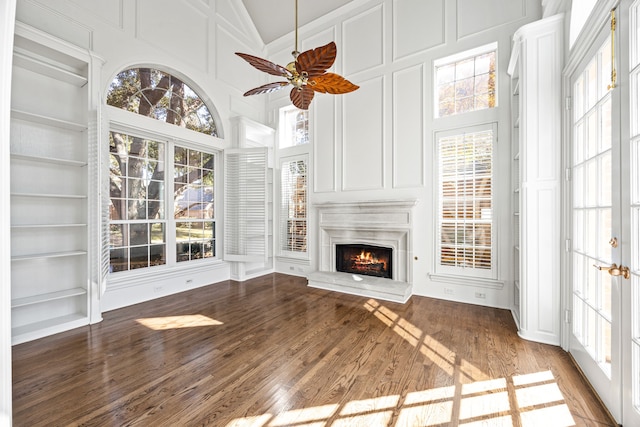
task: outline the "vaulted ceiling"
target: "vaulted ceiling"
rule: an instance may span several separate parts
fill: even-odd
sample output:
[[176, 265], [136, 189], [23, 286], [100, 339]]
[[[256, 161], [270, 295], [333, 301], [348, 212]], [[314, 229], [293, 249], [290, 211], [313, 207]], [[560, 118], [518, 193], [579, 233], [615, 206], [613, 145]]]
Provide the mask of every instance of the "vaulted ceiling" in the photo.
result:
[[[261, 37], [265, 44], [267, 44], [293, 31], [295, 27], [295, 0], [242, 0]], [[300, 27], [324, 15], [349, 3], [354, 0], [298, 0], [298, 26]]]

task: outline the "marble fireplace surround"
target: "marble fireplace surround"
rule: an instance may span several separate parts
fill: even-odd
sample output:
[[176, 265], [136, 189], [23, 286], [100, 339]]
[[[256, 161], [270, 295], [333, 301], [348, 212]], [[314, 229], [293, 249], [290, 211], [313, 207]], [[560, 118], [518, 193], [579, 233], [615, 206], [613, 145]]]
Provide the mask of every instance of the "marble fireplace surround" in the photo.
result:
[[[311, 273], [307, 277], [309, 286], [324, 289], [396, 302], [405, 303], [412, 294], [412, 265], [413, 259], [412, 244], [413, 208], [417, 203], [416, 198], [406, 200], [389, 200], [358, 202], [329, 202], [314, 204], [318, 212], [319, 228], [319, 270]], [[391, 279], [346, 273], [336, 271], [336, 244], [363, 244], [393, 248], [392, 259], [393, 270]]]

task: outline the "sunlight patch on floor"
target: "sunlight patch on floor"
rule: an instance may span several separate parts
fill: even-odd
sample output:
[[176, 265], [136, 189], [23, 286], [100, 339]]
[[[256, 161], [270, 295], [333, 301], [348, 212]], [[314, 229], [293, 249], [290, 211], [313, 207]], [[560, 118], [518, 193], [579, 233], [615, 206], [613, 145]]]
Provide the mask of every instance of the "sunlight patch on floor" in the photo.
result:
[[[312, 423], [325, 420], [331, 417], [339, 409], [339, 405], [335, 404], [328, 405], [292, 410], [281, 413], [274, 417], [273, 420], [267, 425], [274, 427], [297, 425], [315, 425]], [[322, 422], [320, 425], [324, 425]]]
[[[266, 414], [232, 420], [226, 427], [281, 427], [285, 426], [308, 427], [394, 427], [437, 426], [449, 423], [466, 427], [492, 426], [501, 427], [520, 425], [524, 427], [566, 427], [576, 425], [555, 378], [550, 370], [501, 378], [491, 378], [468, 361], [460, 360], [453, 351], [400, 316], [371, 298], [363, 305], [368, 311], [410, 344], [453, 379], [455, 385], [407, 393], [405, 396], [393, 395], [286, 411], [276, 415]], [[398, 418], [392, 423], [395, 410]]]
[[144, 318], [136, 319], [137, 322], [153, 330], [164, 330], [197, 327], [222, 325], [224, 323], [199, 314], [197, 315], [165, 316], [166, 317], [148, 318]]

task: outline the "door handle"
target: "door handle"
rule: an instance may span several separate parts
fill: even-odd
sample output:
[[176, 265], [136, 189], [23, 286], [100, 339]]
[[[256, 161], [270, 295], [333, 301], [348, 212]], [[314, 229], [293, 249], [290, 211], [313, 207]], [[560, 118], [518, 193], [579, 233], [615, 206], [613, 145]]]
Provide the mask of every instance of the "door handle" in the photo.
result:
[[628, 267], [622, 265], [618, 266], [617, 264], [613, 263], [610, 267], [604, 266], [599, 266], [595, 265], [593, 266], [599, 270], [605, 270], [612, 276], [621, 276], [625, 279], [630, 279], [630, 271]]

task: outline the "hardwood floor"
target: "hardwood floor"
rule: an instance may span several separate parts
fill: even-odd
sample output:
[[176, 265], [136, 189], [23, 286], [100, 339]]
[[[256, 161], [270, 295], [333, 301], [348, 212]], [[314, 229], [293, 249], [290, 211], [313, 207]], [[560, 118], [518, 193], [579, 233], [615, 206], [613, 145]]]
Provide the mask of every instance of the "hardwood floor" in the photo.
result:
[[15, 426], [54, 426], [67, 425], [106, 426], [134, 425], [139, 426], [371, 426], [598, 426], [613, 425], [562, 349], [519, 339], [509, 311], [414, 296], [403, 305], [308, 288], [304, 278], [275, 274], [241, 283], [230, 281], [105, 313], [104, 322], [13, 347], [13, 413]]

